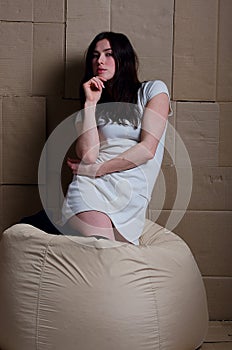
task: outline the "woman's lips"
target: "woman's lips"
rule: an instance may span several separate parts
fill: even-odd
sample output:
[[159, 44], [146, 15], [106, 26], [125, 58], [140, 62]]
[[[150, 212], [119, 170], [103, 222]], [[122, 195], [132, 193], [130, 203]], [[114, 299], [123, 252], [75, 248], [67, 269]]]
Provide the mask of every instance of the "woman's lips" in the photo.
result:
[[98, 68], [97, 71], [98, 74], [102, 74], [102, 73], [106, 72], [106, 69], [100, 68]]

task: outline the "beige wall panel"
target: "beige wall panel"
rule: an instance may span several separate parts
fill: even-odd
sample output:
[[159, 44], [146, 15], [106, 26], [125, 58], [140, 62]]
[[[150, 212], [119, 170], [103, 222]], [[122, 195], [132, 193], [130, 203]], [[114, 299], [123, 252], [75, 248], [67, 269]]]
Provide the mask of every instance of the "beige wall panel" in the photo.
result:
[[217, 36], [218, 0], [175, 0], [175, 7], [174, 64], [173, 99], [176, 100], [196, 100], [215, 101], [216, 93]]
[[[232, 210], [232, 167], [195, 167], [192, 169], [193, 177], [193, 182], [184, 186], [183, 191], [192, 184], [192, 191], [190, 201], [188, 205], [188, 210]], [[178, 172], [174, 166], [163, 166], [160, 173], [154, 188], [153, 194], [149, 206], [149, 208], [153, 210], [164, 209], [172, 209], [177, 194], [177, 190], [180, 190], [180, 186], [183, 185], [183, 177], [185, 177], [187, 173], [185, 168], [177, 168]], [[176, 209], [185, 209], [181, 202]]]
[[[204, 282], [206, 288], [208, 303], [209, 312], [209, 316], [210, 320], [232, 320], [232, 305], [231, 301], [232, 289], [232, 278], [230, 277], [227, 278], [205, 277]], [[227, 349], [224, 345], [221, 348], [222, 350]], [[231, 350], [231, 345], [227, 348]]]
[[166, 166], [173, 165], [175, 162], [175, 137], [176, 117], [176, 104], [175, 102], [171, 102], [171, 106], [173, 111], [173, 115], [168, 118], [168, 126], [166, 134], [165, 143], [165, 148], [163, 162], [162, 161], [162, 166]]
[[188, 209], [195, 210], [232, 210], [232, 168], [226, 167], [206, 167], [202, 168], [194, 167], [193, 170], [193, 187], [191, 199], [189, 204]]
[[[177, 131], [185, 145], [189, 154], [192, 166], [218, 166], [219, 160], [219, 105], [216, 103], [179, 102], [181, 103], [177, 103], [176, 120], [176, 127]], [[183, 158], [182, 145], [176, 138], [176, 162], [177, 166], [186, 166], [186, 159]]]
[[[181, 221], [173, 231], [183, 238], [193, 252], [202, 274], [208, 276], [232, 276], [232, 256], [231, 252], [232, 242], [232, 211], [188, 211], [185, 214]], [[165, 226], [171, 211], [163, 211], [157, 220], [157, 211], [153, 210], [149, 210], [149, 216], [153, 221], [157, 221], [160, 225]]]
[[170, 56], [166, 56], [161, 59], [160, 57], [139, 57], [139, 69], [138, 76], [140, 81], [155, 80], [161, 80], [165, 82], [169, 90], [170, 96], [172, 93], [171, 84], [172, 68], [172, 64], [170, 61]]
[[29, 216], [35, 213], [41, 209], [41, 205], [38, 191], [37, 186], [30, 186], [22, 185], [24, 186], [11, 185], [9, 186], [5, 185], [1, 185], [0, 188], [0, 230], [1, 232], [5, 229], [14, 224], [19, 222], [20, 219], [26, 216]]
[[217, 85], [217, 101], [232, 101], [232, 41], [231, 37], [232, 29], [232, 23], [231, 19], [232, 9], [232, 0], [219, 0], [219, 27], [218, 50]]
[[118, 32], [122, 32], [130, 38], [141, 62], [140, 75], [140, 80], [145, 80], [160, 79], [165, 81], [169, 88], [171, 87], [172, 64], [172, 46], [173, 24], [173, 18], [174, 0], [156, 0], [154, 5], [154, 0], [146, 0], [142, 3], [138, 0], [112, 0], [112, 9], [111, 30]]
[[103, 0], [86, 1], [82, 0], [77, 2], [73, 0], [67, 2], [67, 17], [68, 15], [66, 34], [66, 64], [65, 87], [65, 97], [70, 98], [75, 98], [79, 96], [79, 87], [80, 81], [83, 76], [84, 60], [84, 54], [92, 39], [99, 33], [103, 31], [108, 31], [110, 28], [110, 2]]
[[3, 134], [2, 141], [2, 160], [3, 166], [1, 183], [10, 184], [37, 184], [37, 178], [38, 164], [42, 148], [45, 141], [45, 99], [41, 97], [3, 97], [3, 111], [2, 124], [1, 126]]
[[33, 19], [33, 0], [1, 0], [0, 3], [0, 20], [15, 21], [32, 21]]
[[34, 0], [33, 4], [34, 16], [34, 22], [64, 22], [65, 10], [65, 0]]
[[0, 5], [0, 20], [12, 21], [49, 22], [64, 22], [65, 0], [33, 0], [1, 0]]
[[152, 210], [156, 210], [171, 209], [173, 206], [176, 195], [177, 185], [177, 180], [176, 171], [174, 166], [162, 166], [162, 167], [156, 182], [154, 188], [151, 199], [149, 205], [149, 209]]
[[232, 166], [232, 103], [221, 103], [219, 104], [220, 108], [220, 136], [219, 155], [219, 165], [222, 166]]
[[[70, 19], [77, 19], [81, 17], [85, 18], [87, 22], [91, 19], [94, 23], [94, 20], [99, 19], [103, 20], [105, 16], [109, 17], [111, 0], [77, 0], [79, 1], [73, 0], [67, 0], [67, 18]], [[83, 32], [86, 28], [88, 32], [89, 31], [88, 27], [83, 28]], [[90, 16], [91, 18], [88, 17]]]
[[34, 32], [33, 55], [33, 95], [62, 95], [64, 88], [64, 34], [65, 28], [63, 24], [57, 24], [53, 23], [49, 24], [44, 23], [38, 24], [34, 24]]
[[0, 95], [22, 95], [31, 94], [32, 70], [32, 23], [22, 23], [0, 22], [0, 45], [1, 49], [0, 58]]

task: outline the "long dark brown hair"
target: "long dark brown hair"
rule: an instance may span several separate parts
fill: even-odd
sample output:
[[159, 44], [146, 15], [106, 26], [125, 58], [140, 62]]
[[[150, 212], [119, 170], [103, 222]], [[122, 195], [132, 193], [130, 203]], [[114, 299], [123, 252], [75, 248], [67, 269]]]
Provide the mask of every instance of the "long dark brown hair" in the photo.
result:
[[[135, 107], [135, 113], [131, 113], [131, 107], [127, 104], [136, 104], [137, 100], [138, 90], [141, 86], [141, 82], [139, 81], [137, 73], [138, 69], [138, 58], [127, 36], [121, 33], [109, 32], [102, 32], [95, 37], [89, 46], [86, 53], [86, 57], [84, 77], [83, 78], [80, 85], [80, 96], [82, 108], [84, 107], [85, 97], [83, 86], [84, 83], [93, 77], [92, 61], [94, 52], [96, 45], [100, 40], [107, 39], [111, 46], [113, 56], [115, 60], [115, 73], [112, 79], [111, 79], [105, 83], [105, 88], [102, 93], [100, 100], [98, 101], [98, 118], [100, 115], [104, 119], [106, 123], [110, 122], [117, 122], [126, 125], [129, 120], [136, 128], [138, 125], [140, 117]], [[126, 102], [124, 111], [121, 110], [119, 114], [115, 110], [115, 115], [113, 116], [104, 111], [104, 116], [101, 114], [103, 113], [102, 109], [99, 105], [108, 102]], [[125, 118], [125, 110], [129, 109], [129, 116], [127, 111]]]

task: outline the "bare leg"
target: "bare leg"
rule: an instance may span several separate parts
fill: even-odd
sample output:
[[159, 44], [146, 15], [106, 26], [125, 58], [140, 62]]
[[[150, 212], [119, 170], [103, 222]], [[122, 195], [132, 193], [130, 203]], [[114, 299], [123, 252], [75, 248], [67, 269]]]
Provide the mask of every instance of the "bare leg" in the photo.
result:
[[102, 236], [107, 238], [111, 240], [115, 240], [130, 243], [130, 242], [125, 239], [116, 229], [113, 225], [109, 217], [104, 213], [96, 211], [87, 211], [78, 214], [74, 216], [69, 220], [69, 224], [71, 228], [78, 231], [85, 236]]
[[85, 236], [90, 236], [97, 235], [105, 237], [110, 239], [111, 240], [115, 240], [114, 232], [110, 218], [105, 214], [101, 212], [95, 211], [85, 211], [87, 212], [82, 212], [72, 217], [69, 221], [69, 225], [70, 225], [72, 229], [77, 230], [82, 234]]

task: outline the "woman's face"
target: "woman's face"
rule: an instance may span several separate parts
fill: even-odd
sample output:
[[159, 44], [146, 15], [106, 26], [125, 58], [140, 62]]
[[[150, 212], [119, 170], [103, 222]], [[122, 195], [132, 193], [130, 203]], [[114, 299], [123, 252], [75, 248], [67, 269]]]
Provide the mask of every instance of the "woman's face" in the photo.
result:
[[115, 64], [115, 60], [113, 56], [113, 54], [110, 43], [107, 39], [103, 39], [99, 41], [98, 41], [96, 45], [95, 49], [93, 52], [92, 64], [93, 74], [96, 76], [103, 77], [107, 80], [108, 80], [112, 79], [115, 73], [116, 68]]

